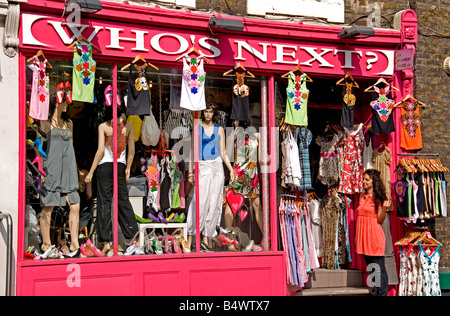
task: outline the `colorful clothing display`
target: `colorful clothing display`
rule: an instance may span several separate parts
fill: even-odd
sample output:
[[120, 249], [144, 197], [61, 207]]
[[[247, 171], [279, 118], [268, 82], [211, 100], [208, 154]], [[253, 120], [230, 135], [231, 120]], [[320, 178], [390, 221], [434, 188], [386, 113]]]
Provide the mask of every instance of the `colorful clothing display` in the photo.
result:
[[96, 63], [92, 56], [92, 43], [85, 44], [81, 44], [76, 42], [74, 46], [73, 69], [72, 82], [73, 92], [72, 99], [76, 101], [92, 103], [94, 102], [94, 92], [96, 68]]
[[359, 124], [355, 130], [348, 130], [346, 127], [347, 136], [344, 142], [343, 157], [343, 163], [340, 180], [339, 191], [340, 193], [351, 194], [359, 193], [363, 191], [362, 182], [363, 184], [363, 150], [364, 138], [362, 130], [363, 124]]
[[417, 101], [409, 102], [401, 101], [401, 121], [402, 125], [401, 134], [401, 147], [405, 150], [418, 150], [423, 148], [421, 128], [421, 116], [419, 112], [419, 102]]
[[293, 125], [302, 126], [308, 126], [307, 107], [308, 99], [309, 95], [309, 91], [306, 86], [306, 73], [299, 76], [291, 72], [290, 71], [288, 81], [288, 86], [286, 90], [287, 94], [286, 109], [285, 119], [285, 123]]
[[390, 90], [390, 86], [388, 84], [383, 88], [378, 88], [377, 86], [373, 86], [375, 93], [373, 93], [372, 101], [370, 103], [372, 110], [372, 129], [373, 133], [378, 134], [387, 134], [395, 131], [395, 127], [392, 113], [395, 103], [391, 96]]
[[32, 89], [30, 101], [30, 105], [29, 116], [37, 120], [48, 120], [49, 108], [49, 79], [46, 74], [46, 70], [47, 60], [41, 61], [35, 56], [33, 60], [33, 68]]
[[202, 57], [194, 58], [189, 58], [188, 56], [184, 56], [182, 60], [183, 60], [183, 68], [182, 87], [181, 92], [180, 107], [193, 111], [198, 111], [206, 109], [205, 92], [205, 85], [206, 73], [204, 70], [204, 61]]

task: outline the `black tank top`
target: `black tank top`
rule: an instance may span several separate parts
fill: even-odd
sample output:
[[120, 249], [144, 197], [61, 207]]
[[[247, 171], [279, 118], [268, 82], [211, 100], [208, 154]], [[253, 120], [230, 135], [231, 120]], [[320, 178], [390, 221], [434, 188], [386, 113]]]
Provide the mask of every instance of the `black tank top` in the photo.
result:
[[243, 85], [239, 86], [237, 82], [236, 78], [233, 79], [232, 94], [232, 110], [230, 118], [233, 120], [246, 121], [251, 121], [251, 115], [249, 107], [249, 87], [244, 83]]
[[128, 86], [127, 99], [127, 115], [150, 115], [151, 101], [150, 92], [145, 75], [145, 68], [143, 67], [138, 70], [139, 75], [136, 79], [131, 71], [134, 67], [133, 63], [129, 68]]
[[[380, 91], [372, 93], [372, 100], [371, 104], [372, 110], [372, 129], [375, 134], [387, 134], [395, 131], [395, 128], [392, 109], [391, 111], [388, 106], [393, 106], [394, 102], [391, 97], [390, 86], [387, 86], [381, 89], [379, 89], [374, 86], [375, 89]], [[387, 91], [388, 92], [384, 94], [383, 91]]]

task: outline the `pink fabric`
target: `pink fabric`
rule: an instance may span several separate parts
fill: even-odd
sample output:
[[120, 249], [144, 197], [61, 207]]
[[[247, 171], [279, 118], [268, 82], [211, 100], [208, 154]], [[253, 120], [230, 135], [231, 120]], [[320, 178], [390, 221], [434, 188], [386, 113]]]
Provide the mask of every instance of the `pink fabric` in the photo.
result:
[[46, 68], [47, 60], [41, 61], [35, 55], [33, 62], [33, 70], [32, 89], [30, 101], [30, 105], [29, 116], [37, 120], [48, 120], [49, 106], [49, 80], [45, 72]]
[[285, 216], [284, 212], [285, 212], [284, 204], [283, 200], [280, 201], [279, 214], [280, 224], [281, 236], [283, 247], [285, 253], [286, 263], [287, 283], [290, 284], [291, 282], [291, 276], [289, 258], [287, 242], [286, 230], [285, 221]]
[[308, 244], [309, 245], [308, 249], [309, 253], [310, 263], [311, 271], [320, 267], [317, 255], [315, 249], [311, 230], [311, 226], [310, 215], [308, 210], [307, 209], [304, 213], [307, 234]]
[[299, 266], [301, 270], [301, 275], [304, 283], [306, 283], [308, 280], [306, 264], [306, 259], [303, 247], [302, 237], [302, 233], [301, 218], [300, 211], [297, 205], [294, 205], [295, 213], [295, 224], [297, 241], [297, 245], [299, 257]]

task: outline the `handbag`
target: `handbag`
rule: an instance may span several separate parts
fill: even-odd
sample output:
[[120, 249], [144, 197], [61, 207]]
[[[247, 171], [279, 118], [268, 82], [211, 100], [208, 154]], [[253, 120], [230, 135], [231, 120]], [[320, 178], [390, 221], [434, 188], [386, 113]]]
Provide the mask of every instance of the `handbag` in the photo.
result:
[[160, 129], [153, 114], [151, 110], [150, 109], [150, 114], [149, 116], [145, 116], [142, 124], [141, 131], [141, 139], [142, 143], [146, 146], [155, 146], [158, 144], [160, 137]]

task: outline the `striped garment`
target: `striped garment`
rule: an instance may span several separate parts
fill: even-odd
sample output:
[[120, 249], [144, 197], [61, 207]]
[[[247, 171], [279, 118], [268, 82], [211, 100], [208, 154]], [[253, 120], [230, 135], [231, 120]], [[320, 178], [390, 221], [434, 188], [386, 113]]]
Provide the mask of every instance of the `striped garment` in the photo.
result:
[[309, 146], [312, 140], [313, 135], [309, 129], [305, 127], [300, 127], [299, 130], [298, 137], [299, 157], [300, 165], [302, 173], [302, 177], [300, 179], [300, 183], [299, 190], [312, 189], [312, 185], [310, 165], [309, 156]]

